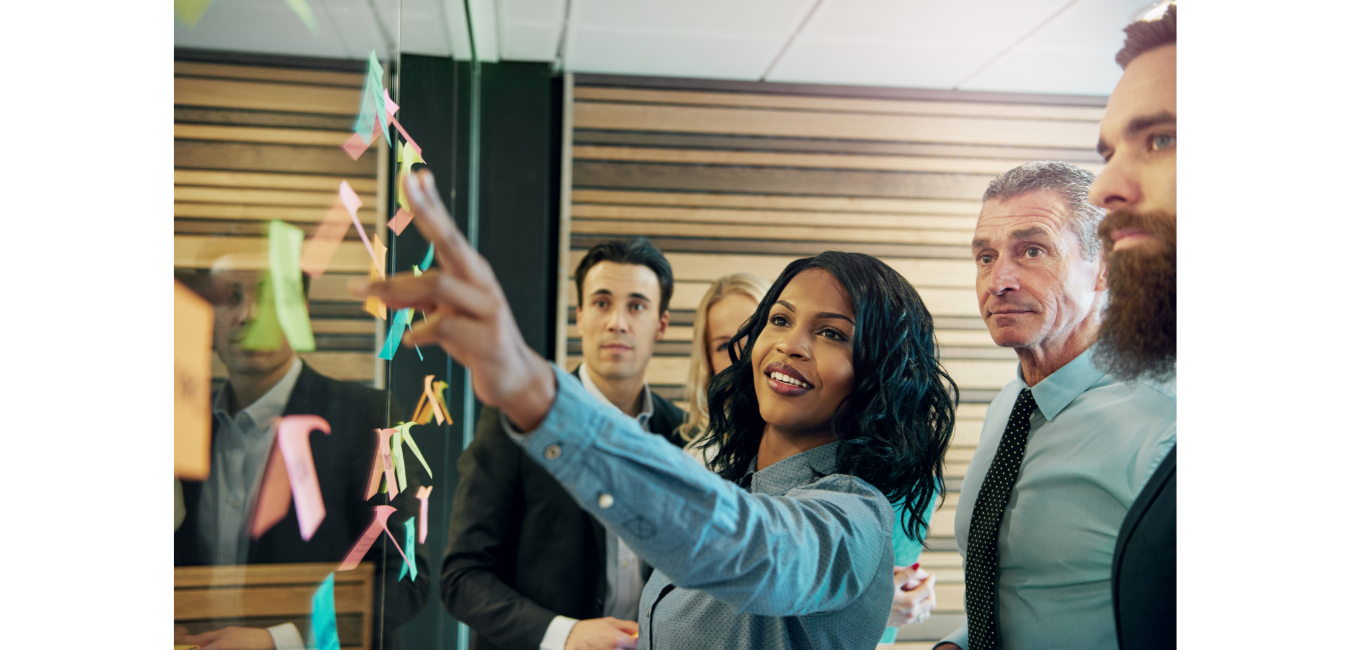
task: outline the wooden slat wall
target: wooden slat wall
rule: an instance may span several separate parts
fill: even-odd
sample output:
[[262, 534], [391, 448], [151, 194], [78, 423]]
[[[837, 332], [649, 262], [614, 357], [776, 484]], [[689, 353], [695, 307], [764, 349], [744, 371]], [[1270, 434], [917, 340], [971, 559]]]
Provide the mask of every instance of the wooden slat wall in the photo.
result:
[[[995, 102], [987, 92], [965, 101], [959, 92], [937, 101], [930, 90], [877, 99], [878, 88], [859, 93], [871, 97], [823, 96], [820, 89], [792, 95], [773, 85], [687, 82], [581, 75], [571, 88], [570, 173], [570, 273], [588, 248], [603, 239], [647, 235], [667, 254], [675, 273], [671, 328], [647, 371], [648, 382], [665, 396], [683, 402], [694, 310], [712, 279], [745, 270], [772, 281], [790, 260], [831, 249], [865, 252], [883, 259], [915, 285], [935, 319], [943, 362], [962, 391], [955, 437], [947, 456], [949, 496], [936, 514], [923, 563], [939, 575], [939, 610], [930, 624], [902, 629], [899, 640], [935, 639], [960, 624], [964, 612], [961, 564], [955, 551], [954, 518], [960, 484], [977, 443], [988, 401], [1012, 378], [1017, 360], [1011, 350], [994, 346], [978, 313], [969, 245], [984, 189], [996, 175], [1028, 160], [1067, 160], [1097, 173], [1102, 165], [1094, 147], [1105, 98], [1014, 96]], [[575, 286], [570, 277], [566, 289], [569, 369], [580, 362], [580, 343], [575, 325]]]
[[[347, 139], [359, 105], [364, 73], [179, 61], [175, 63], [174, 266], [206, 269], [223, 253], [245, 253], [265, 260], [267, 221], [280, 218], [310, 234], [337, 199], [338, 184], [347, 179], [364, 204], [357, 214], [368, 235], [377, 234], [387, 242], [383, 175], [387, 153], [383, 146], [372, 147], [355, 162], [339, 147]], [[322, 373], [374, 386], [382, 375], [374, 351], [383, 331], [380, 322], [366, 314], [345, 289], [348, 279], [367, 275], [371, 262], [358, 233], [351, 229], [327, 271], [311, 284], [310, 305], [317, 350], [300, 356]], [[214, 360], [213, 377], [221, 381], [225, 373], [218, 360]]]

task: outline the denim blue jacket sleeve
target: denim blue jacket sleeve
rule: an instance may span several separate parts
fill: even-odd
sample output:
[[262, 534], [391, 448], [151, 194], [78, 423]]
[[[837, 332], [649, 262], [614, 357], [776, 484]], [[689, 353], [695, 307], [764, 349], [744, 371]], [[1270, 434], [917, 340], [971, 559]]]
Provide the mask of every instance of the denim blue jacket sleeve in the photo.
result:
[[894, 514], [888, 501], [876, 488], [858, 478], [834, 474], [776, 496], [753, 494], [713, 474], [683, 451], [653, 436], [643, 435], [636, 422], [616, 409], [593, 400], [575, 378], [555, 367], [558, 387], [556, 400], [542, 424], [528, 436], [513, 435], [528, 454], [563, 484], [581, 506], [619, 536], [644, 559], [682, 588], [699, 590], [735, 607], [737, 611], [765, 616], [795, 616], [841, 609], [857, 599], [874, 579], [880, 562], [892, 562], [889, 540]]

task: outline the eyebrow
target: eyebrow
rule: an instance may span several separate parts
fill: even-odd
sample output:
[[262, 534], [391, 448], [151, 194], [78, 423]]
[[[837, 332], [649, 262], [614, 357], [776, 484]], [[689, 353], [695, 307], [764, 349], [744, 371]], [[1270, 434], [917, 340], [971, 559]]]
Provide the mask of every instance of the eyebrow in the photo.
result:
[[[608, 289], [601, 288], [594, 291], [589, 295], [592, 297], [599, 295], [604, 296], [613, 296], [614, 294]], [[644, 294], [640, 292], [631, 292], [628, 297], [630, 298], [639, 299], [650, 303], [652, 300]]]
[[[1176, 115], [1169, 111], [1161, 111], [1154, 114], [1135, 118], [1126, 125], [1124, 136], [1128, 138], [1153, 127], [1163, 125], [1176, 126]], [[1112, 148], [1099, 138], [1097, 145], [1097, 151], [1099, 155], [1103, 155]]]
[[[853, 319], [845, 315], [832, 312], [823, 312], [817, 312], [816, 317], [818, 318], [831, 319], [838, 319], [846, 321], [852, 325], [856, 325]], [[784, 300], [779, 300], [775, 303], [781, 305], [795, 314], [795, 307], [790, 303]]]
[[[1014, 239], [1026, 239], [1034, 237], [1049, 237], [1050, 233], [1042, 227], [1035, 226], [1029, 228], [1013, 231], [1010, 236]], [[974, 249], [984, 248], [989, 246], [989, 240], [984, 238], [977, 238], [972, 240], [971, 247]]]

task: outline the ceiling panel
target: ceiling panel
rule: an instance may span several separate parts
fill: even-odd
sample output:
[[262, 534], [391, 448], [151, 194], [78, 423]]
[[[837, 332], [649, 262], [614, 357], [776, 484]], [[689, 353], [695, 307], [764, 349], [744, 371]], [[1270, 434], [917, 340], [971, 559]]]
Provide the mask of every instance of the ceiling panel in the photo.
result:
[[795, 30], [816, 0], [572, 0], [571, 25], [638, 33], [650, 31], [676, 33], [729, 35], [733, 34], [786, 36]]
[[960, 86], [964, 90], [1109, 95], [1122, 72], [1113, 60], [1123, 41], [1123, 28], [1138, 12], [1151, 4], [1132, 0], [1080, 0], [1031, 36]]
[[401, 51], [406, 53], [436, 56], [451, 56], [452, 52], [447, 19], [442, 3], [438, 0], [402, 0]]
[[501, 34], [501, 58], [505, 60], [526, 61], [553, 61], [558, 53], [558, 45], [562, 32], [562, 23], [543, 23], [513, 20], [505, 22], [500, 26]]
[[781, 47], [782, 38], [617, 31], [572, 26], [570, 30], [564, 59], [567, 69], [572, 72], [753, 80], [758, 79]]
[[318, 31], [312, 34], [297, 15], [284, 2], [260, 0], [215, 0], [192, 29], [174, 20], [174, 47], [339, 58], [349, 58], [347, 47], [335, 29], [332, 20], [314, 3]]

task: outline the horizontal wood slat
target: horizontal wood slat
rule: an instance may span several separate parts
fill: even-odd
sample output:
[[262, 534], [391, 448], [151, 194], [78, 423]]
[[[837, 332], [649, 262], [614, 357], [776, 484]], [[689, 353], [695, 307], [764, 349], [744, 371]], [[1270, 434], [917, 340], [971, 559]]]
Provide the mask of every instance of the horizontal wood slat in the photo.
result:
[[[174, 168], [245, 171], [250, 172], [279, 172], [339, 175], [345, 178], [356, 177], [375, 177], [377, 162], [375, 152], [369, 150], [358, 160], [353, 161], [341, 147], [320, 147], [300, 145], [202, 141], [195, 140], [174, 140]], [[384, 146], [382, 137], [375, 146]]]
[[[332, 565], [320, 563], [280, 563], [274, 564], [229, 565], [213, 566], [183, 566], [174, 568], [174, 589], [224, 586], [248, 586], [301, 583], [318, 585], [333, 569]], [[374, 562], [360, 562], [355, 570], [334, 573], [335, 585], [360, 584], [373, 576]]]
[[285, 82], [307, 85], [324, 85], [344, 87], [360, 90], [364, 85], [365, 75], [361, 73], [295, 69], [263, 66], [235, 65], [184, 61], [174, 61], [174, 76], [210, 77], [232, 79]]
[[[300, 353], [299, 357], [321, 374], [343, 381], [368, 381], [372, 379], [375, 357], [374, 352], [358, 352], [316, 351]], [[212, 379], [223, 379], [228, 376], [225, 367], [216, 354], [212, 354]], [[383, 339], [376, 342], [383, 345]]]
[[[677, 281], [710, 282], [724, 276], [739, 272], [753, 273], [772, 283], [787, 265], [800, 256], [746, 255], [691, 253], [665, 253]], [[968, 288], [972, 304], [976, 301], [974, 290], [975, 270], [973, 261], [890, 258], [880, 258], [914, 285], [939, 288]], [[586, 250], [571, 250], [567, 268], [575, 270]], [[575, 292], [575, 279], [569, 276], [569, 284]]]
[[[939, 172], [986, 174], [1000, 174], [1024, 162], [1020, 160], [902, 156], [850, 155], [711, 150], [589, 146], [573, 146], [574, 159], [586, 160], [724, 165], [780, 166], [831, 169], [860, 169], [890, 171]], [[1098, 174], [1103, 165], [1080, 163], [1086, 169]]]
[[836, 243], [884, 243], [938, 245], [969, 245], [973, 231], [957, 230], [937, 230], [852, 228], [834, 224], [814, 226], [724, 224], [713, 221], [697, 223], [671, 223], [617, 220], [597, 220], [574, 218], [572, 222], [572, 232], [579, 234], [615, 235], [620, 237], [645, 236], [695, 236], [704, 237], [785, 240]]
[[183, 77], [174, 77], [174, 104], [180, 106], [198, 106], [243, 109], [353, 115], [359, 111], [360, 88], [341, 88], [300, 84]]
[[189, 124], [175, 124], [173, 137], [180, 139], [306, 145], [310, 146], [341, 147], [352, 135], [350, 131], [337, 131], [241, 126], [228, 126]]
[[[240, 205], [269, 205], [321, 207], [325, 208], [341, 204], [337, 185], [329, 191], [306, 191], [271, 189], [226, 188], [205, 186], [174, 185], [174, 201], [179, 202], [218, 203]], [[374, 193], [358, 194], [363, 206], [374, 206], [377, 201]]]
[[[215, 237], [196, 235], [175, 235], [174, 240], [174, 266], [190, 268], [209, 268], [224, 255], [234, 255], [231, 261], [234, 268], [259, 269], [267, 268], [267, 239], [263, 237]], [[328, 267], [329, 271], [353, 273], [368, 273], [373, 264], [369, 253], [361, 241], [341, 241]]]
[[880, 229], [884, 228], [940, 230], [956, 230], [973, 234], [976, 217], [940, 216], [835, 212], [823, 212], [648, 206], [572, 203], [572, 215], [574, 219], [597, 219], [645, 222], [706, 223], [730, 224], [864, 228]]
[[574, 161], [573, 174], [575, 187], [587, 188], [620, 189], [624, 188], [696, 191], [858, 196], [871, 197], [908, 197], [930, 199], [960, 199], [981, 195], [995, 175], [910, 172], [831, 170], [814, 170], [780, 167], [770, 168]]
[[174, 169], [174, 185], [213, 186], [235, 188], [290, 190], [332, 192], [335, 198], [338, 186], [345, 180], [366, 201], [366, 196], [373, 196], [377, 189], [377, 184], [374, 178], [359, 177], [321, 176], [306, 174], [279, 174], [200, 170]]
[[[275, 615], [308, 616], [312, 608], [312, 599], [316, 586], [254, 588], [246, 590], [235, 588], [217, 588], [209, 590], [182, 590], [174, 592], [175, 618], [188, 618], [190, 613], [203, 612], [217, 618], [225, 618]], [[340, 611], [360, 611], [360, 605], [365, 599], [365, 594], [350, 588], [334, 587], [335, 610]], [[366, 601], [366, 608], [371, 605]]]
[[1090, 122], [1095, 126], [1101, 119], [1105, 109], [1090, 107], [895, 100], [769, 95], [746, 93], [722, 93], [577, 86], [573, 92], [576, 100], [637, 103], [773, 108], [798, 111], [825, 111], [847, 113], [858, 113], [1015, 118]]
[[572, 191], [573, 204], [590, 203], [604, 203], [634, 205], [654, 205], [737, 208], [773, 210], [794, 210], [814, 212], [844, 212], [910, 214], [936, 214], [969, 217], [978, 216], [982, 203], [978, 195], [972, 199], [968, 197], [948, 200], [788, 195], [757, 195], [745, 193], [727, 194], [684, 192], [662, 192], [631, 190], [605, 190], [577, 188]]
[[[302, 207], [258, 205], [201, 203], [174, 203], [174, 216], [181, 218], [222, 219], [261, 221], [276, 219], [291, 222], [314, 223], [320, 222], [327, 214], [331, 205]], [[357, 212], [358, 219], [364, 224], [374, 225], [377, 221], [377, 210], [364, 207]]]
[[850, 114], [813, 111], [791, 111], [742, 108], [622, 104], [576, 101], [573, 115], [575, 128], [640, 131], [710, 133], [901, 141], [1064, 147], [1084, 147], [1096, 145], [1099, 125], [1094, 121], [1060, 121], [958, 116]]

